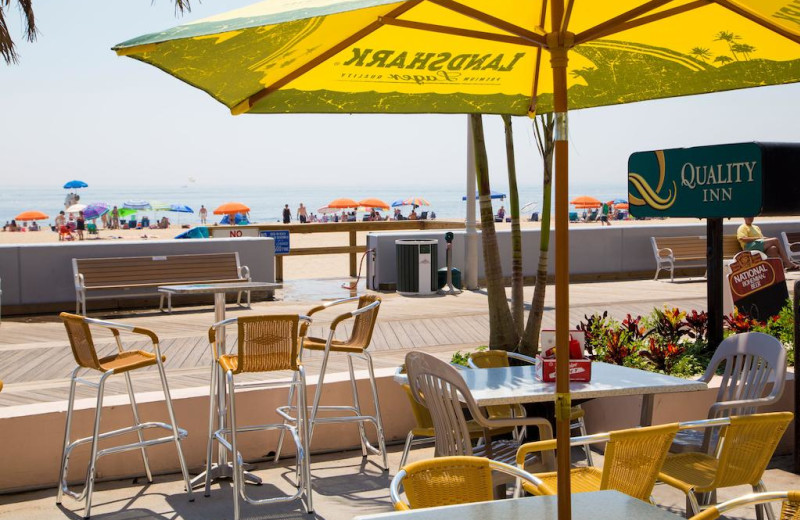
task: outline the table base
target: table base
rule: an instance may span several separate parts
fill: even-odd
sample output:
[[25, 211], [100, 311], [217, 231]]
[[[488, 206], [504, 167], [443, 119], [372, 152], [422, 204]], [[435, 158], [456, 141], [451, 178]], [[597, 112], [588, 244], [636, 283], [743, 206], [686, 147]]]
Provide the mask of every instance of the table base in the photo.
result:
[[[210, 480], [213, 482], [222, 479], [232, 479], [233, 473], [233, 467], [231, 463], [221, 465], [216, 463], [213, 463], [210, 472]], [[204, 471], [191, 480], [190, 483], [193, 489], [205, 485], [206, 472]], [[262, 484], [262, 479], [256, 475], [246, 470], [244, 472], [244, 481], [259, 485]], [[246, 464], [243, 466], [252, 468], [252, 464]]]

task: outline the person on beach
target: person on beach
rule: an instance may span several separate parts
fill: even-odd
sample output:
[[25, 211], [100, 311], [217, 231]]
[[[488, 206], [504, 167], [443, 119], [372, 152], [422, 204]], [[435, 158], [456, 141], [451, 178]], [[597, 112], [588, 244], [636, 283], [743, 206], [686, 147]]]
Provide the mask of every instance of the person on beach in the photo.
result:
[[610, 226], [611, 224], [609, 220], [610, 206], [606, 203], [602, 204], [601, 214], [599, 219], [601, 223], [601, 226], [605, 225]]
[[504, 222], [505, 220], [505, 215], [506, 211], [503, 205], [502, 207], [502, 204], [498, 211], [496, 217], [496, 221], [499, 222]]
[[781, 259], [786, 270], [791, 271], [800, 270], [800, 266], [790, 260], [777, 238], [765, 238], [762, 233], [759, 227], [753, 224], [754, 217], [744, 217], [744, 223], [737, 229], [737, 238], [744, 251], [757, 251], [765, 253], [768, 257]]
[[413, 208], [411, 212], [408, 217], [408, 220], [417, 220], [418, 218], [418, 216], [415, 210], [417, 208]]
[[60, 213], [56, 216], [55, 221], [55, 227], [59, 234], [59, 241], [63, 241], [63, 235], [61, 232], [62, 227], [66, 227], [66, 219], [64, 211], [60, 211]]
[[111, 228], [114, 229], [119, 229], [120, 224], [119, 221], [119, 211], [116, 205], [112, 208], [111, 215]]
[[297, 218], [301, 224], [306, 223], [308, 222], [307, 210], [303, 203], [301, 202], [298, 209], [297, 210]]
[[291, 215], [292, 217], [291, 211], [288, 204], [286, 204], [283, 210], [283, 223], [288, 225], [291, 221]]
[[84, 240], [85, 221], [84, 212], [80, 211], [76, 220], [76, 229], [79, 240]]
[[204, 205], [201, 205], [199, 212], [200, 221], [202, 225], [206, 225], [207, 221], [207, 210]]

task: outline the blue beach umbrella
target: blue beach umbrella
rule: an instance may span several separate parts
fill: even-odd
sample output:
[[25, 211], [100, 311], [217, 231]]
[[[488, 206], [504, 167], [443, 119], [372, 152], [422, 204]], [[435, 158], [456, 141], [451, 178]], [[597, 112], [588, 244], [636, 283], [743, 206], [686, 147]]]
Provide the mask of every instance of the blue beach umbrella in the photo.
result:
[[193, 209], [186, 205], [176, 204], [171, 204], [168, 211], [174, 212], [185, 213], [194, 213]]
[[[490, 199], [505, 199], [507, 195], [493, 190], [491, 190], [490, 193]], [[467, 199], [466, 195], [462, 197], [462, 201], [466, 201]], [[478, 200], [480, 196], [476, 194], [476, 195], [475, 199]]]
[[72, 180], [64, 184], [63, 188], [66, 189], [70, 189], [87, 188], [88, 184], [82, 181], [78, 180]]

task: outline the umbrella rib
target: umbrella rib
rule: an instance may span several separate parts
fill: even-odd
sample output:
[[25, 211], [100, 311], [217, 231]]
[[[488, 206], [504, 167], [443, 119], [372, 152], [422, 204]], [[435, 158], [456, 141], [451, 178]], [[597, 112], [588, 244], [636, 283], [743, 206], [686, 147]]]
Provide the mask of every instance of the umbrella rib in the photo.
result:
[[609, 32], [607, 31], [615, 32], [618, 26], [635, 19], [644, 14], [676, 0], [650, 0], [650, 1], [626, 12], [612, 18], [576, 35], [575, 40], [575, 44], [594, 39]]
[[[535, 66], [532, 82], [532, 93], [528, 111], [530, 117], [535, 117], [538, 109], [537, 105], [538, 101], [538, 88], [543, 50], [541, 47], [537, 50]], [[544, 27], [545, 22], [548, 2], [544, 1], [542, 4], [540, 16], [539, 26]]]
[[800, 36], [785, 29], [756, 13], [729, 0], [711, 0], [719, 5], [752, 21], [797, 43], [800, 43]]
[[409, 21], [386, 17], [379, 18], [384, 24], [406, 28], [466, 37], [528, 46], [539, 46], [539, 42], [535, 42], [523, 37], [505, 35], [473, 30], [457, 28], [420, 22]]
[[569, 1], [566, 7], [564, 16], [562, 20], [561, 28], [561, 32], [566, 32], [568, 27], [573, 8], [574, 4], [574, 0], [569, 0]]
[[[376, 20], [304, 64], [271, 84], [234, 105], [231, 109], [232, 115], [238, 115], [247, 112], [260, 100], [328, 60], [352, 44], [362, 39], [384, 25], [380, 20]], [[411, 0], [390, 12], [386, 16], [395, 17], [404, 13], [421, 3], [424, 0]]]
[[612, 27], [608, 27], [603, 31], [595, 31], [596, 28], [590, 29], [579, 34], [575, 38], [576, 45], [628, 30], [643, 25], [703, 7], [713, 4], [713, 0], [695, 0], [695, 1], [673, 8], [649, 15], [640, 17], [635, 19]]
[[544, 47], [546, 44], [544, 33], [539, 27], [537, 31], [532, 31], [521, 27], [499, 18], [487, 14], [483, 12], [451, 0], [429, 0], [429, 1], [442, 7], [499, 29], [529, 40], [537, 45]]

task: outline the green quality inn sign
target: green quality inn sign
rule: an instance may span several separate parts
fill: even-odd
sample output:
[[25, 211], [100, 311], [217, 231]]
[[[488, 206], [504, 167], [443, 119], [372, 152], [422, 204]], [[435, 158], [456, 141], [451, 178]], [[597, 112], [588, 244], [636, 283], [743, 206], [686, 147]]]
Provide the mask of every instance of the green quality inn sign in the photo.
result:
[[629, 157], [628, 194], [631, 215], [638, 217], [686, 217], [711, 218], [755, 216], [762, 211], [763, 163], [762, 147], [756, 143], [743, 143], [634, 153]]

